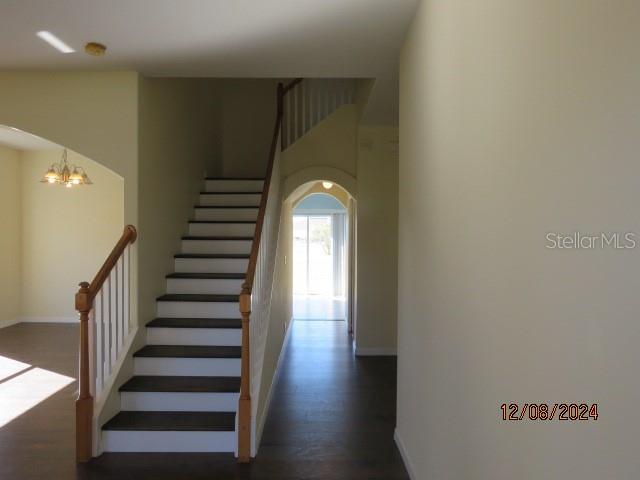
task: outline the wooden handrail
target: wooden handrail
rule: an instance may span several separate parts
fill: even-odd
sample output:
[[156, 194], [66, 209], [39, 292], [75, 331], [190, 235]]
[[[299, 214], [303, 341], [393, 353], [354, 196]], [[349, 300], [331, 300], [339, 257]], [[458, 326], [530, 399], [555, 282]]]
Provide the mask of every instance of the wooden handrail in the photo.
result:
[[134, 243], [137, 238], [137, 229], [132, 225], [126, 225], [122, 235], [89, 286], [89, 292], [91, 296], [91, 300], [93, 300], [102, 287], [104, 283], [115, 266], [118, 260], [122, 255], [127, 246]]
[[124, 252], [127, 246], [135, 242], [137, 238], [137, 232], [134, 226], [127, 224], [120, 239], [90, 284], [86, 282], [80, 282], [80, 288], [75, 297], [75, 307], [80, 316], [79, 381], [79, 393], [76, 402], [76, 457], [78, 462], [86, 462], [92, 457], [92, 433], [93, 399], [91, 392], [90, 365], [90, 341], [89, 318], [96, 295], [100, 290], [111, 272]]
[[250, 383], [250, 347], [249, 326], [251, 311], [251, 298], [256, 270], [259, 250], [263, 229], [276, 152], [278, 147], [278, 141], [282, 127], [284, 95], [303, 80], [298, 78], [286, 85], [279, 83], [277, 89], [277, 113], [264, 182], [252, 246], [244, 283], [242, 285], [239, 301], [242, 324], [241, 371], [241, 383], [238, 413], [238, 463], [250, 463], [251, 447], [251, 406]]
[[245, 280], [242, 286], [242, 294], [251, 294], [254, 280], [257, 262], [259, 247], [261, 239], [272, 174], [276, 150], [282, 122], [282, 110], [284, 91], [283, 85], [279, 83], [277, 93], [277, 112], [275, 125], [270, 150], [268, 163], [261, 198], [252, 246], [248, 265]]
[[284, 87], [283, 91], [283, 95], [296, 86], [297, 84], [302, 82], [303, 80], [303, 78], [296, 78]]
[[243, 294], [251, 294], [255, 275], [259, 247], [261, 239], [269, 192], [277, 145], [282, 126], [284, 95], [304, 79], [298, 78], [285, 85], [278, 83], [277, 96], [277, 112], [275, 126], [270, 149], [269, 156], [258, 215], [256, 222], [255, 232], [245, 279], [241, 289]]

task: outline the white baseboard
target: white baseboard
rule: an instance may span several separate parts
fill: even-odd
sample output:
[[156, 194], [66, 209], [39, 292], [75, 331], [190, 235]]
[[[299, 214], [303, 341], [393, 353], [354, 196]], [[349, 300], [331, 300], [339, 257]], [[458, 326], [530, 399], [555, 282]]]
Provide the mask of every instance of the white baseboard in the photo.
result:
[[411, 480], [416, 480], [417, 478], [416, 474], [407, 452], [406, 447], [399, 433], [397, 427], [394, 431], [394, 440], [397, 446], [403, 460], [406, 469], [409, 476]]
[[74, 316], [72, 317], [21, 317], [16, 320], [21, 323], [79, 323], [79, 316]]
[[278, 359], [272, 380], [265, 402], [265, 403], [259, 423], [256, 427], [256, 435], [253, 456], [257, 455], [259, 448], [267, 416], [274, 391], [274, 386], [276, 383], [280, 373], [282, 360], [284, 355], [283, 355], [291, 335], [293, 322], [293, 318], [291, 318], [287, 325], [287, 329], [279, 355]]
[[19, 323], [20, 320], [17, 318], [12, 318], [14, 319], [10, 319], [0, 320], [0, 328], [5, 328], [13, 325]]
[[355, 352], [355, 356], [397, 356], [397, 351], [395, 348], [375, 347], [357, 347], [356, 345]]

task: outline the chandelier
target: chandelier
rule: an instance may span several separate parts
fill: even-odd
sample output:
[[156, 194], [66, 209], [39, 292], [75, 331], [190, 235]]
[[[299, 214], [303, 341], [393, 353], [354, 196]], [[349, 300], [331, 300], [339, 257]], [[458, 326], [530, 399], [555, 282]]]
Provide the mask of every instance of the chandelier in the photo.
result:
[[89, 178], [83, 168], [75, 165], [69, 164], [67, 158], [67, 150], [64, 149], [60, 163], [55, 163], [51, 165], [41, 181], [43, 183], [56, 184], [63, 185], [68, 188], [78, 185], [92, 185], [93, 183]]

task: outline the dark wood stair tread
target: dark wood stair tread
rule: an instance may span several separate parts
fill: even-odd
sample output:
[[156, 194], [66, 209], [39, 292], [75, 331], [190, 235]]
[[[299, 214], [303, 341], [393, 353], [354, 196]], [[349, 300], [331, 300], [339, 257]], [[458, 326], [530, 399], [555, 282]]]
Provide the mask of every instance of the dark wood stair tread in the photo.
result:
[[197, 258], [206, 259], [247, 259], [251, 256], [248, 254], [186, 254], [178, 254], [174, 255], [174, 258], [190, 258], [199, 259]]
[[147, 345], [134, 353], [133, 357], [172, 358], [241, 358], [241, 346], [196, 346], [174, 345]]
[[240, 241], [249, 241], [253, 240], [254, 236], [183, 236], [181, 240], [201, 240], [205, 241], [210, 240], [219, 240]]
[[164, 302], [170, 301], [177, 302], [223, 302], [234, 303], [239, 301], [239, 295], [205, 294], [166, 294], [157, 298], [157, 301]]
[[150, 411], [121, 411], [107, 422], [102, 428], [106, 430], [135, 431], [235, 431], [235, 412], [172, 412]]
[[246, 277], [246, 273], [195, 273], [177, 272], [166, 275], [166, 278], [181, 279], [243, 279]]
[[175, 392], [198, 393], [238, 393], [240, 390], [240, 377], [216, 377], [194, 376], [134, 376], [118, 389], [122, 392]]
[[242, 328], [241, 319], [204, 318], [157, 318], [146, 324], [146, 327], [151, 328], [213, 328], [238, 329]]

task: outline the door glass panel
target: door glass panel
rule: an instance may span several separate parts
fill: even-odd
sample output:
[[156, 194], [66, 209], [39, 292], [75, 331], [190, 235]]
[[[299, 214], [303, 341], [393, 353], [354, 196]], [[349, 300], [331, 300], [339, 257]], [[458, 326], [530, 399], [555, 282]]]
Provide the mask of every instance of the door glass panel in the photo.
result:
[[315, 295], [326, 295], [331, 296], [333, 288], [332, 275], [333, 264], [332, 239], [332, 229], [331, 216], [309, 216], [308, 240], [309, 244], [308, 251], [308, 280], [307, 293]]
[[293, 216], [293, 294], [307, 294], [307, 267], [308, 263], [307, 252], [308, 216]]

